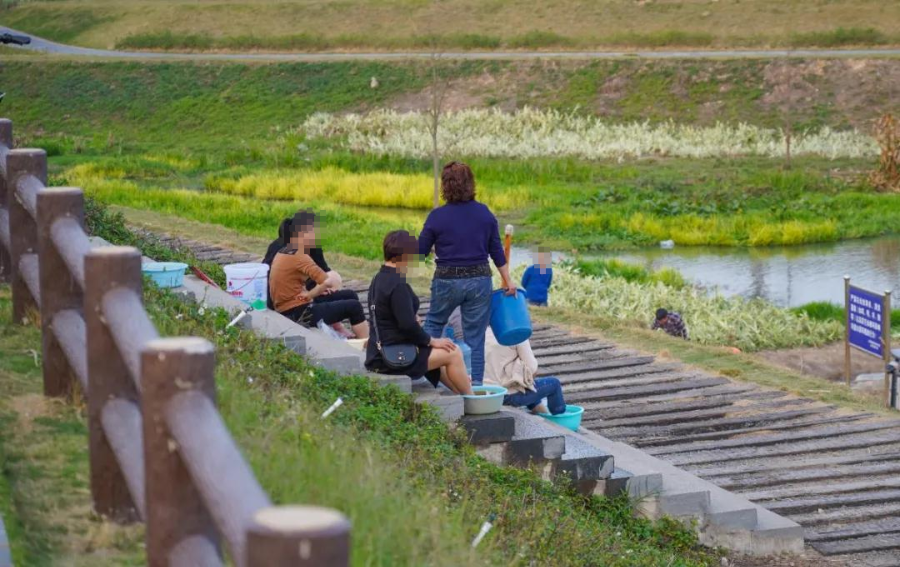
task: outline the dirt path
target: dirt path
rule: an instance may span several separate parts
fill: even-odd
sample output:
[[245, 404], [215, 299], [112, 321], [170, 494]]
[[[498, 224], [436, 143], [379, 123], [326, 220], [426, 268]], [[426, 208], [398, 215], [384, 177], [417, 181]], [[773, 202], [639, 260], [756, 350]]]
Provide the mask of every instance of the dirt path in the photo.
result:
[[[736, 50], [582, 51], [481, 51], [443, 52], [440, 57], [450, 59], [483, 60], [574, 59], [617, 59], [627, 57], [654, 59], [764, 59], [781, 58], [900, 57], [900, 48], [882, 49], [856, 49]], [[0, 33], [6, 32], [31, 36], [31, 44], [18, 49], [70, 56], [100, 58], [142, 60], [249, 61], [287, 61], [310, 62], [362, 60], [369, 61], [383, 61], [431, 58], [431, 52], [357, 52], [335, 53], [179, 53], [122, 51], [88, 48], [57, 43], [12, 29], [0, 26]]]

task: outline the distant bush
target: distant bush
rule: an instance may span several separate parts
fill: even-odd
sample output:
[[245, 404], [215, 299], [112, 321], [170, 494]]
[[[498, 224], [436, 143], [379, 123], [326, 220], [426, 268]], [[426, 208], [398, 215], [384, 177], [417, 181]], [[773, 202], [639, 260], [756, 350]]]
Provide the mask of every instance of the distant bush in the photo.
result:
[[597, 277], [618, 277], [630, 282], [645, 283], [662, 283], [673, 288], [684, 288], [687, 284], [684, 278], [677, 270], [670, 268], [665, 268], [655, 271], [651, 271], [643, 267], [616, 259], [592, 259], [590, 260], [577, 260], [572, 264], [579, 272], [585, 275]]
[[796, 34], [792, 35], [789, 41], [792, 46], [801, 47], [807, 46], [818, 47], [838, 47], [852, 45], [880, 45], [889, 43], [890, 39], [883, 33], [873, 28], [839, 28], [829, 31], [820, 31]]
[[[554, 291], [550, 297], [550, 305], [578, 314], [629, 322], [648, 329], [656, 308], [664, 307], [680, 313], [687, 323], [692, 341], [708, 345], [735, 346], [747, 351], [804, 346], [817, 346], [837, 340], [841, 337], [842, 326], [830, 320], [822, 321], [816, 320], [803, 313], [797, 314], [760, 299], [747, 300], [741, 297], [726, 297], [689, 286], [678, 289], [660, 282], [642, 283], [622, 277], [596, 277], [583, 274], [562, 265], [554, 273]], [[522, 266], [513, 271], [515, 276], [521, 276]]]
[[[845, 320], [845, 311], [843, 307], [837, 304], [822, 301], [809, 303], [790, 309], [796, 314], [804, 314], [812, 320], [823, 321], [832, 321], [844, 324]], [[900, 309], [893, 309], [891, 312], [891, 327], [896, 330], [900, 327]]]

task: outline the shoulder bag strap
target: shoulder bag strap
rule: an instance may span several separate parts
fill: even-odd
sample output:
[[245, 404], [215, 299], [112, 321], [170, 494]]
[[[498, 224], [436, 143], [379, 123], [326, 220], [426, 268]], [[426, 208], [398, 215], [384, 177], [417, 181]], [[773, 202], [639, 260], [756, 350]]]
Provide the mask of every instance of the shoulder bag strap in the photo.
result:
[[382, 346], [377, 322], [375, 300], [376, 293], [375, 292], [375, 285], [378, 279], [378, 274], [372, 280], [368, 291], [369, 309], [371, 314], [373, 331], [375, 335], [376, 345], [378, 351], [382, 351]]

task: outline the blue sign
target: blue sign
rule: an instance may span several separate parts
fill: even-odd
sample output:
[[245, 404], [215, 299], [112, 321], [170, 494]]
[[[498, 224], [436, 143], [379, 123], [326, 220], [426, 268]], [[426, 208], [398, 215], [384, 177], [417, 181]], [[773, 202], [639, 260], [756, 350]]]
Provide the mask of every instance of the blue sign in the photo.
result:
[[863, 351], [883, 359], [883, 296], [850, 286], [848, 311], [849, 323], [849, 341], [851, 345]]

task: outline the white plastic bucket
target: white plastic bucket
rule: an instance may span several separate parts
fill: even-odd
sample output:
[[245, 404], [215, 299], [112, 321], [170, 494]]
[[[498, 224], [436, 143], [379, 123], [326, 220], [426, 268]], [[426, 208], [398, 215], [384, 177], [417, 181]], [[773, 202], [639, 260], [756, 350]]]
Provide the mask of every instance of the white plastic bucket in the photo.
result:
[[268, 297], [268, 278], [269, 266], [262, 263], [241, 263], [227, 265], [223, 267], [226, 277], [226, 291], [233, 296], [256, 309], [265, 310]]

